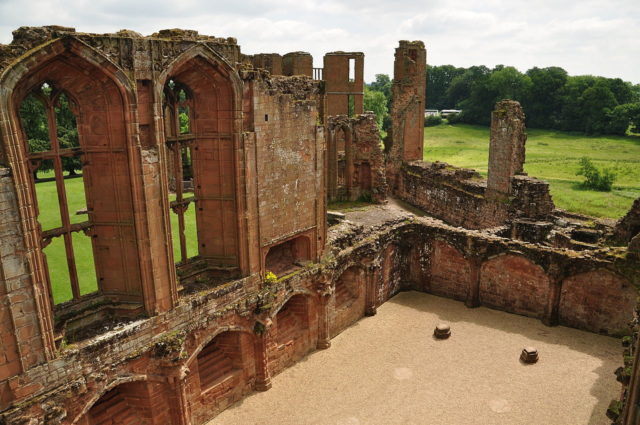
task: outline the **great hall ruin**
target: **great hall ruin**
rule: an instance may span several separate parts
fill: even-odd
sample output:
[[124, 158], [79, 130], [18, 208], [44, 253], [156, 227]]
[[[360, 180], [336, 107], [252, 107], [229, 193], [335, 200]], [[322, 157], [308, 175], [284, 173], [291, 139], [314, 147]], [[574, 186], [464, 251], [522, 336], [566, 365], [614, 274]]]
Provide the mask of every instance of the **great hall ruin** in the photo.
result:
[[[0, 424], [149, 424], [202, 425], [252, 392], [270, 390], [274, 376], [316, 350], [330, 349], [331, 339], [402, 291], [417, 291], [461, 301], [470, 309], [481, 306], [538, 319], [548, 326], [559, 325], [620, 338], [620, 394], [607, 413], [620, 424], [640, 424], [636, 310], [640, 275], [640, 199], [615, 226], [554, 208], [547, 183], [523, 173], [526, 137], [523, 112], [517, 101], [499, 101], [492, 115], [488, 177], [443, 163], [423, 161], [426, 51], [421, 41], [401, 41], [395, 52], [391, 130], [383, 145], [373, 113], [363, 111], [364, 55], [355, 51], [326, 53], [323, 68], [315, 68], [309, 53], [244, 55], [235, 39], [205, 36], [189, 30], [164, 30], [147, 37], [127, 30], [105, 35], [78, 33], [70, 27], [19, 27], [11, 43], [0, 48]], [[366, 199], [381, 205], [401, 203], [423, 213], [412, 214], [381, 208], [345, 221], [327, 211], [328, 201]], [[85, 206], [73, 208], [68, 163], [79, 163]], [[24, 119], [28, 111], [39, 113], [46, 136], [36, 150]], [[47, 205], [37, 189], [44, 169], [54, 194]], [[63, 121], [75, 124], [77, 142], [63, 143]], [[55, 209], [55, 221], [44, 220], [43, 209]], [[63, 270], [52, 270], [56, 254]]]

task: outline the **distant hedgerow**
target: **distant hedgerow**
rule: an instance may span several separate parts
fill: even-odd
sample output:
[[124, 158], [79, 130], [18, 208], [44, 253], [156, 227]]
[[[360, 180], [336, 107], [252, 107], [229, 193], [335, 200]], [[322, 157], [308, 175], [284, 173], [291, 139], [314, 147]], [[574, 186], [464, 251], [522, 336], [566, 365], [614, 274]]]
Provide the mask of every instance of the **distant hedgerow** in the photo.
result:
[[443, 120], [441, 116], [439, 115], [430, 115], [424, 118], [424, 126], [427, 127], [436, 126], [442, 124]]
[[576, 175], [580, 175], [585, 177], [585, 181], [583, 182], [583, 186], [593, 190], [602, 191], [611, 191], [617, 176], [615, 172], [608, 168], [599, 169], [593, 164], [589, 158], [583, 157], [579, 163], [580, 167]]

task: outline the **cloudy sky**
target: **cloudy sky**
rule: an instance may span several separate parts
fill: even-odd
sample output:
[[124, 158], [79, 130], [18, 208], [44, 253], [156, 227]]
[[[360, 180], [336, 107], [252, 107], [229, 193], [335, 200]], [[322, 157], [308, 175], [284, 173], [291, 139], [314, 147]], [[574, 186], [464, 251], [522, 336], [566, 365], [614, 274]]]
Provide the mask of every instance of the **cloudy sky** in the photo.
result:
[[589, 74], [623, 78], [636, 84], [640, 83], [640, 0], [510, 0], [327, 0], [141, 0], [0, 0], [0, 43], [10, 43], [12, 30], [20, 26], [56, 24], [75, 27], [78, 31], [103, 33], [128, 28], [147, 35], [164, 28], [191, 28], [208, 35], [236, 37], [244, 53], [308, 51], [314, 56], [315, 66], [321, 66], [324, 52], [339, 50], [365, 52], [366, 81], [371, 81], [376, 73], [392, 73], [393, 51], [399, 39], [424, 40], [428, 50], [428, 63], [435, 65], [450, 64], [458, 66], [506, 64], [515, 66], [522, 71], [534, 66], [562, 66], [572, 75]]

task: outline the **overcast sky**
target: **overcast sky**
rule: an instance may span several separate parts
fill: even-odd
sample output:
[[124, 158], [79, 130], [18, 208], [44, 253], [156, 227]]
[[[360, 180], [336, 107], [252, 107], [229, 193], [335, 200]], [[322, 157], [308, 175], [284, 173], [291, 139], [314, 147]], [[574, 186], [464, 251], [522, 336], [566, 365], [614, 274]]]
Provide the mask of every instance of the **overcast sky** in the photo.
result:
[[147, 35], [164, 28], [190, 28], [208, 35], [236, 37], [245, 54], [306, 50], [314, 56], [314, 66], [321, 67], [323, 54], [330, 51], [361, 51], [365, 53], [365, 79], [370, 82], [377, 73], [392, 73], [393, 53], [399, 39], [422, 40], [427, 45], [429, 65], [452, 64], [458, 66], [506, 64], [515, 66], [522, 71], [532, 67], [561, 66], [573, 75], [588, 74], [622, 78], [640, 84], [640, 0], [510, 0], [343, 0], [226, 0], [222, 1], [176, 0], [0, 0], [0, 43], [11, 42], [11, 31], [18, 27], [54, 24], [72, 26], [83, 32], [112, 32], [126, 28]]

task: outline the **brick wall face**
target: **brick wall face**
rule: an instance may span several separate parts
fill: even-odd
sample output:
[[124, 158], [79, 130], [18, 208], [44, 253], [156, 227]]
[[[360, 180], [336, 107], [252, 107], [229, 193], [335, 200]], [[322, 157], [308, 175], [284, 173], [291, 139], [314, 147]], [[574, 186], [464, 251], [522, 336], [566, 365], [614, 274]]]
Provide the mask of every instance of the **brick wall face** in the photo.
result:
[[[325, 85], [327, 108], [327, 116], [344, 115], [349, 115], [349, 96], [353, 96], [353, 114], [361, 114], [364, 112], [363, 105], [364, 81], [364, 54], [358, 53], [334, 52], [325, 55], [323, 65], [323, 78]], [[350, 81], [350, 59], [353, 66], [353, 79]]]
[[398, 175], [395, 196], [450, 224], [472, 229], [481, 229], [503, 225], [507, 220], [518, 217], [526, 218], [543, 219], [549, 216], [555, 207], [550, 197], [548, 183], [526, 176], [516, 176], [511, 179], [512, 190], [510, 198], [498, 198], [488, 195], [487, 182], [474, 170], [457, 168], [444, 163], [432, 163], [420, 161], [414, 161], [403, 165]]
[[331, 325], [331, 329], [330, 334], [332, 338], [364, 316], [365, 308], [366, 291], [365, 272], [361, 268], [353, 267], [346, 270], [336, 282], [332, 310], [329, 314], [329, 318]]
[[549, 280], [541, 268], [522, 257], [510, 255], [503, 255], [488, 261], [482, 265], [480, 281], [480, 299], [482, 304], [498, 309], [528, 316], [541, 318], [544, 312], [549, 290]]
[[562, 282], [559, 316], [560, 323], [564, 325], [579, 328], [598, 333], [602, 332], [619, 333], [624, 333], [628, 331], [628, 324], [630, 320], [629, 311], [632, 311], [637, 303], [637, 290], [624, 279], [606, 270], [596, 270], [569, 277]]
[[525, 117], [519, 102], [505, 100], [498, 103], [492, 113], [489, 157], [488, 187], [489, 191], [502, 195], [507, 195], [511, 193], [511, 177], [522, 172], [525, 159], [525, 145], [526, 141], [525, 126]]
[[[571, 252], [542, 250], [533, 245], [498, 238], [486, 239], [480, 233], [420, 221], [413, 223], [397, 223], [377, 230], [365, 240], [340, 252], [334, 261], [319, 272], [305, 271], [276, 284], [268, 291], [274, 297], [266, 314], [274, 321], [267, 331], [266, 352], [270, 374], [276, 374], [314, 349], [319, 333], [320, 315], [319, 298], [313, 295], [323, 281], [337, 288], [327, 308], [329, 328], [334, 334], [362, 316], [361, 294], [378, 306], [409, 283], [403, 281], [413, 250], [403, 248], [408, 241], [411, 246], [433, 247], [417, 250], [428, 257], [430, 288], [424, 288], [440, 295], [458, 298], [467, 291], [462, 284], [474, 285], [473, 279], [464, 277], [471, 264], [465, 264], [464, 256], [480, 255], [481, 268], [480, 287], [480, 303], [489, 307], [539, 317], [552, 297], [548, 290], [553, 270], [571, 270], [573, 274], [564, 280], [560, 314], [561, 323], [576, 327], [617, 332], [620, 323], [633, 315], [632, 287], [629, 279], [604, 271], [578, 273], [579, 268], [591, 268], [594, 260], [584, 259], [570, 267], [563, 266], [563, 261], [573, 261]], [[265, 320], [250, 290], [250, 279], [245, 279], [231, 292], [211, 290], [188, 299], [173, 310], [135, 324], [98, 340], [90, 340], [73, 349], [64, 351], [59, 359], [45, 363], [20, 375], [23, 408], [3, 412], [10, 425], [22, 415], [43, 416], [42, 403], [30, 403], [28, 384], [38, 382], [53, 394], [49, 399], [53, 406], [65, 409], [68, 418], [75, 418], [106, 385], [125, 376], [143, 374], [158, 379], [155, 400], [171, 400], [168, 414], [177, 425], [180, 415], [176, 384], [172, 377], [184, 363], [189, 370], [184, 382], [192, 424], [201, 424], [251, 390], [255, 384], [259, 357], [254, 348], [259, 337], [254, 331], [256, 319]], [[220, 330], [241, 330], [242, 372], [202, 397], [199, 379], [195, 352], [211, 340], [208, 336], [219, 334]], [[333, 271], [362, 266], [368, 270], [361, 272], [360, 295], [352, 302], [338, 299], [340, 274]], [[294, 300], [291, 310], [299, 318], [288, 322], [292, 343], [280, 338], [278, 308], [288, 300]], [[177, 332], [184, 332], [185, 338], [177, 350], [164, 354], [158, 352], [158, 341]], [[521, 255], [497, 255], [514, 249], [522, 251]], [[600, 312], [594, 322], [586, 311]], [[537, 258], [545, 268], [537, 266], [527, 258]], [[344, 281], [354, 281], [348, 274]], [[336, 300], [341, 308], [335, 311]], [[153, 410], [164, 415], [159, 407]]]
[[[31, 285], [25, 257], [25, 250], [14, 188], [14, 182], [6, 169], [0, 169], [0, 211], [2, 215], [0, 222], [0, 342], [0, 383], [37, 364], [44, 362], [46, 358], [41, 331], [34, 289]], [[0, 410], [4, 405], [3, 400], [10, 398], [8, 385], [0, 385]], [[39, 287], [40, 292], [47, 289], [44, 287]]]
[[381, 147], [380, 133], [373, 114], [364, 114], [353, 117], [348, 117], [344, 115], [328, 117], [327, 122], [327, 191], [329, 200], [356, 200], [362, 196], [370, 197], [374, 202], [383, 202], [386, 198], [388, 189], [386, 179], [384, 157]]
[[436, 240], [433, 245], [433, 253], [431, 261], [431, 275], [429, 287], [429, 292], [437, 295], [460, 300], [465, 300], [467, 296], [469, 286], [471, 285], [471, 274], [469, 262], [458, 250], [445, 242]]
[[256, 171], [260, 234], [260, 245], [264, 247], [313, 228], [315, 234], [311, 239], [312, 249], [315, 253], [319, 235], [323, 235], [323, 220], [318, 214], [324, 207], [324, 174], [323, 169], [324, 135], [316, 126], [318, 115], [317, 85], [310, 80], [298, 79], [299, 88], [304, 94], [304, 100], [296, 99], [297, 93], [272, 93], [265, 84], [256, 83], [253, 90], [254, 98], [257, 170]]

